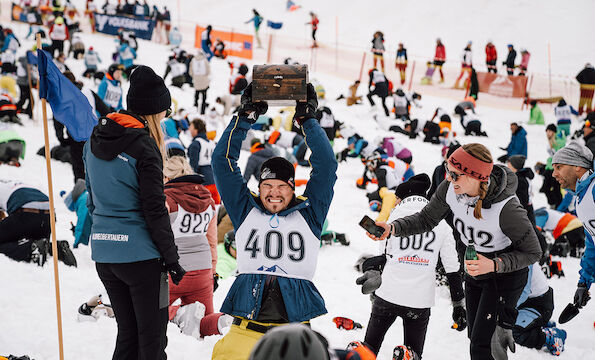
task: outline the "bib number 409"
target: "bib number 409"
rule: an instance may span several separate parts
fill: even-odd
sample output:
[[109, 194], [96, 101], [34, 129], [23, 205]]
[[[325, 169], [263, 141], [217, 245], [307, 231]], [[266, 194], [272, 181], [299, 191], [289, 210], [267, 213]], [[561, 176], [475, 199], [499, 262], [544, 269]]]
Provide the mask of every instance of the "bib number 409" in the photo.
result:
[[244, 250], [249, 252], [251, 258], [256, 258], [259, 252], [263, 251], [266, 258], [274, 260], [280, 259], [287, 251], [289, 259], [296, 262], [304, 259], [305, 252], [303, 236], [299, 232], [293, 231], [288, 233], [286, 240], [283, 233], [275, 230], [268, 231], [262, 240], [258, 234], [256, 229], [252, 229]]

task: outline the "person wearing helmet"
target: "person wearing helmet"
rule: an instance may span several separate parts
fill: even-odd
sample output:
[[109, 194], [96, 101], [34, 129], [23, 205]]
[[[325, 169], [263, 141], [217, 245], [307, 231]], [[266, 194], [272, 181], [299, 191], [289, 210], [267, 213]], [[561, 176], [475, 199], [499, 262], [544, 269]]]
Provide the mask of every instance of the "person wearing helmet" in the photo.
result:
[[259, 338], [269, 330], [283, 324], [300, 322], [308, 323], [311, 319], [327, 313], [322, 296], [312, 281], [315, 272], [320, 244], [320, 236], [334, 193], [337, 165], [330, 143], [315, 117], [318, 102], [314, 86], [307, 84], [307, 102], [297, 104], [294, 119], [301, 127], [312, 153], [310, 160], [312, 171], [303, 196], [295, 196], [295, 170], [292, 164], [284, 158], [274, 157], [263, 163], [259, 177], [259, 194], [251, 193], [237, 164], [242, 144], [249, 130], [260, 114], [264, 116], [269, 106], [265, 103], [252, 101], [252, 85], [248, 86], [243, 94], [238, 114], [233, 117], [213, 152], [212, 165], [217, 187], [234, 227], [238, 269], [239, 274], [231, 287], [221, 308], [221, 312], [234, 316], [234, 321], [227, 335], [217, 342], [213, 350], [213, 360], [236, 360], [246, 359]]
[[107, 73], [99, 85], [97, 93], [104, 103], [109, 106], [115, 111], [123, 110], [122, 101], [122, 89], [121, 85], [122, 75], [124, 68], [121, 64], [111, 64]]
[[260, 339], [254, 348], [250, 355], [249, 360], [325, 360], [329, 358], [328, 344], [323, 338], [308, 327], [301, 324], [290, 324], [292, 325], [280, 326], [272, 330]]
[[69, 39], [69, 32], [67, 27], [64, 23], [64, 19], [60, 16], [56, 18], [49, 31], [49, 36], [52, 41], [52, 45], [50, 51], [53, 57], [57, 49], [58, 53], [64, 53], [64, 41]]

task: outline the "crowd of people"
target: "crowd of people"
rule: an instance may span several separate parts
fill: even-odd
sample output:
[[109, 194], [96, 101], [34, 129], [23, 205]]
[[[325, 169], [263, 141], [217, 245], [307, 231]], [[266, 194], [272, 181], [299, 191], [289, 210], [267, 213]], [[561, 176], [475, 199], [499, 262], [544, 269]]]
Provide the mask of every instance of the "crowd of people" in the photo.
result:
[[[547, 284], [551, 275], [563, 276], [564, 257], [581, 258], [581, 271], [573, 302], [578, 309], [588, 304], [590, 284], [595, 280], [595, 234], [594, 115], [585, 94], [578, 111], [561, 99], [554, 110], [556, 123], [547, 124], [537, 102], [532, 102], [528, 126], [543, 126], [549, 158], [535, 164], [549, 206], [534, 209], [532, 187], [535, 175], [528, 162], [527, 132], [520, 123], [510, 123], [511, 139], [500, 157], [479, 143], [460, 144], [451, 124], [458, 117], [466, 136], [488, 137], [477, 109], [477, 97], [469, 96], [452, 109], [436, 108], [431, 118], [421, 118], [422, 95], [394, 88], [384, 73], [384, 34], [378, 30], [373, 37], [374, 68], [369, 71], [367, 98], [373, 108], [378, 96], [385, 117], [374, 115], [384, 136], [368, 140], [354, 128], [336, 119], [320, 84], [307, 84], [307, 100], [273, 114], [266, 103], [253, 101], [250, 69], [245, 63], [216, 59], [218, 43], [212, 43], [210, 25], [201, 33], [201, 49], [187, 51], [174, 42], [163, 77], [137, 59], [138, 42], [133, 32], [120, 30], [112, 60], [101, 59], [93, 46], [87, 47], [67, 21], [67, 8], [53, 7], [47, 24], [50, 41], [43, 46], [55, 59], [55, 66], [84, 93], [99, 121], [88, 141], [76, 142], [58, 120], [53, 122], [59, 144], [52, 149], [52, 157], [72, 164], [74, 187], [62, 194], [65, 205], [78, 219], [72, 226], [73, 247], [91, 246], [93, 260], [106, 293], [81, 304], [78, 318], [92, 321], [103, 315], [116, 318], [118, 329], [113, 357], [117, 359], [165, 358], [167, 322], [175, 323], [183, 334], [197, 338], [223, 334], [213, 349], [212, 359], [375, 359], [395, 319], [403, 318], [404, 342], [393, 349], [393, 359], [422, 359], [436, 285], [446, 284], [451, 294], [453, 329], [468, 332], [471, 359], [505, 359], [516, 344], [560, 355], [568, 333], [553, 321], [553, 289]], [[320, 247], [338, 243], [348, 247], [350, 235], [329, 230], [329, 212], [339, 167], [362, 161], [362, 177], [352, 180], [370, 210], [379, 214], [366, 234], [383, 249], [379, 255], [362, 259], [356, 283], [373, 301], [364, 339], [350, 343], [346, 349], [330, 349], [324, 336], [312, 330], [309, 321], [329, 311], [313, 280]], [[48, 195], [21, 181], [0, 178], [0, 252], [10, 258], [43, 266], [51, 254]], [[2, 70], [0, 102], [0, 166], [19, 166], [27, 144], [18, 134], [20, 117], [32, 116], [31, 88], [38, 82], [36, 67], [9, 28], [2, 30]], [[416, 173], [412, 142], [419, 137], [443, 155], [432, 174]], [[214, 95], [209, 92], [213, 61], [227, 61], [231, 73], [228, 91]], [[147, 4], [126, 2], [119, 7], [107, 1], [103, 11], [138, 16], [155, 16]], [[530, 53], [515, 66], [516, 51], [510, 44], [506, 72], [526, 74]], [[221, 278], [235, 279], [218, 312], [212, 299]], [[65, 265], [78, 265], [67, 240], [58, 241], [58, 257]], [[467, 72], [472, 83], [471, 42], [465, 46], [458, 83]], [[407, 65], [406, 48], [400, 43], [396, 63], [403, 86]], [[486, 47], [487, 71], [497, 73], [497, 55], [491, 41]], [[194, 93], [192, 104], [178, 104], [169, 87]], [[356, 80], [345, 97], [348, 106], [362, 104]], [[446, 60], [444, 46], [438, 38], [433, 66], [439, 70]], [[85, 73], [74, 75], [65, 60], [85, 63]], [[592, 68], [588, 65], [579, 76], [588, 93]], [[357, 325], [349, 318], [336, 318], [336, 325], [347, 330]], [[251, 18], [257, 38], [262, 16], [254, 9]], [[295, 178], [298, 166], [312, 170], [308, 179]], [[313, 47], [319, 18], [311, 11]], [[244, 170], [237, 165], [240, 154], [250, 155]], [[345, 139], [347, 147], [335, 153], [336, 138]], [[122, 82], [130, 82], [127, 94], [123, 93]], [[247, 187], [256, 180], [258, 193]], [[46, 34], [42, 27], [32, 33]]]

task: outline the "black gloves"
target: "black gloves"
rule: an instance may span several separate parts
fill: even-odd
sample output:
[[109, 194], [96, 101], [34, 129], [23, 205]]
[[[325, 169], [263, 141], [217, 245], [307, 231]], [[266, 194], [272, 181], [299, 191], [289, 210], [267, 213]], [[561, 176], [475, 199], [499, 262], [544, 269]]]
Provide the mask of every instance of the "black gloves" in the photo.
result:
[[265, 102], [260, 102], [252, 103], [252, 84], [250, 83], [246, 88], [243, 93], [241, 97], [241, 104], [238, 110], [238, 116], [246, 116], [253, 123], [257, 120], [259, 116], [265, 114], [268, 109], [268, 104]]
[[311, 118], [315, 118], [315, 112], [318, 107], [318, 103], [316, 91], [311, 83], [307, 83], [307, 101], [305, 102], [298, 101], [295, 110], [294, 120], [301, 126], [305, 121]]
[[216, 273], [214, 273], [213, 278], [213, 284], [214, 286], [213, 291], [217, 290], [218, 286], [219, 286], [218, 283], [218, 279], [221, 277]]
[[166, 264], [166, 268], [168, 272], [171, 277], [172, 281], [175, 285], [178, 285], [182, 279], [186, 272], [180, 265], [178, 262], [176, 262], [172, 264]]
[[574, 298], [574, 303], [579, 309], [585, 306], [590, 299], [590, 295], [589, 292], [585, 283], [579, 283], [576, 290]]
[[465, 330], [467, 326], [466, 315], [466, 311], [462, 303], [462, 301], [457, 301], [459, 302], [453, 302], [453, 309], [452, 316], [454, 323], [451, 328], [458, 330], [456, 331], [461, 331]]

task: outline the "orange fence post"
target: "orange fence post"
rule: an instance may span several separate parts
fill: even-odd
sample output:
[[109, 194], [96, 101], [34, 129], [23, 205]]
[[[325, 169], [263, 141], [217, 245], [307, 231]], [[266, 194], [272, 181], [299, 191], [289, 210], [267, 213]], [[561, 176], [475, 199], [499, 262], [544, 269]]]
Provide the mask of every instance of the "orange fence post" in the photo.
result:
[[359, 80], [361, 81], [362, 75], [366, 57], [366, 52], [363, 52], [362, 62], [361, 64], [359, 76]]
[[408, 89], [408, 91], [411, 91], [412, 86], [412, 82], [415, 68], [416, 61], [414, 60], [413, 62], [412, 69], [411, 73], [410, 78]]

